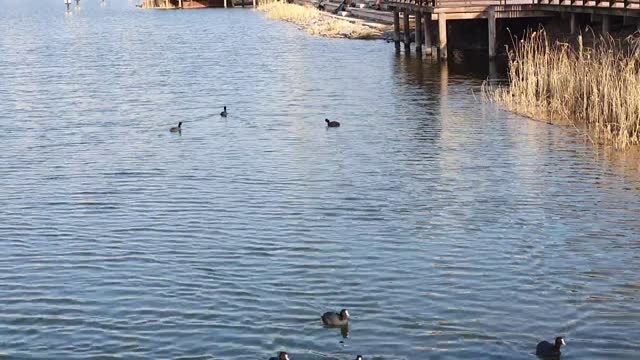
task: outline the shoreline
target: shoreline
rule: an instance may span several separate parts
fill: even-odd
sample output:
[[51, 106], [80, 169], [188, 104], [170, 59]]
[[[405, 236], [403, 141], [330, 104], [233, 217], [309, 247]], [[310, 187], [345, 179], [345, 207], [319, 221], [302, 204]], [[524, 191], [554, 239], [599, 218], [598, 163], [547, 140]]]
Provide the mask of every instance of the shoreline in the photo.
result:
[[322, 11], [312, 6], [308, 2], [304, 5], [284, 3], [275, 2], [263, 3], [258, 6], [257, 10], [266, 14], [267, 18], [274, 20], [283, 21], [295, 24], [301, 29], [312, 35], [330, 38], [359, 39], [357, 40], [381, 40], [385, 39], [385, 35], [390, 29], [390, 25], [379, 22], [368, 21], [361, 19], [341, 16]]
[[544, 30], [540, 30], [527, 35], [509, 54], [508, 84], [494, 87], [485, 82], [483, 89], [484, 98], [497, 103], [510, 112], [538, 121], [561, 126], [572, 126], [592, 143], [622, 151], [635, 152], [640, 146], [640, 82], [640, 38], [634, 37], [593, 36], [587, 41], [583, 35], [559, 40]]

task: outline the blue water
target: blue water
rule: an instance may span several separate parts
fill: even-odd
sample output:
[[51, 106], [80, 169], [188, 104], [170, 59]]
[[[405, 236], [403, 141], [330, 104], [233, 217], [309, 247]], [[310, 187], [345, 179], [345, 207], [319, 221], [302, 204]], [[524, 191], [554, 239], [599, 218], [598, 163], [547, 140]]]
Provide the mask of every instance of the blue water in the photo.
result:
[[[596, 150], [569, 130], [523, 119], [479, 100], [479, 79], [452, 64], [448, 67], [395, 54], [392, 45], [381, 41], [332, 40], [312, 37], [288, 24], [269, 21], [253, 10], [144, 11], [125, 1], [81, 0], [81, 7], [66, 15], [62, 0], [0, 0], [0, 266], [0, 359], [265, 359], [285, 349], [292, 359], [353, 359], [360, 352], [368, 359], [533, 359], [536, 342], [566, 336], [563, 359], [632, 359], [640, 357], [640, 175], [596, 154]], [[323, 329], [319, 317], [324, 311], [348, 308], [352, 318], [347, 339], [336, 329]], [[326, 129], [325, 117], [342, 122], [339, 129]], [[217, 116], [225, 104], [230, 110], [227, 120]], [[167, 131], [183, 120], [181, 135]]]

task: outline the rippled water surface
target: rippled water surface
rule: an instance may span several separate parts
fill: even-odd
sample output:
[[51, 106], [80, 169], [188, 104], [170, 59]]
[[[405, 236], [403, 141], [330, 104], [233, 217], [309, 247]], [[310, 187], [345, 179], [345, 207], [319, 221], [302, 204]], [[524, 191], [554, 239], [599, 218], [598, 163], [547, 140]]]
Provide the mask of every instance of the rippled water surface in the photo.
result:
[[[81, 8], [66, 16], [62, 0], [0, 0], [0, 271], [0, 359], [265, 359], [284, 349], [295, 359], [353, 359], [358, 352], [370, 359], [532, 359], [537, 341], [563, 335], [568, 339], [564, 359], [632, 359], [640, 357], [640, 184], [638, 176], [594, 155], [594, 150], [564, 129], [517, 117], [478, 100], [479, 82], [460, 71], [395, 55], [391, 44], [314, 38], [287, 24], [268, 21], [252, 10], [141, 11], [125, 1], [82, 1]], [[353, 314], [348, 338], [343, 339], [339, 330], [321, 328], [319, 314], [345, 307]], [[340, 129], [325, 129], [325, 116], [342, 122]], [[179, 120], [184, 122], [181, 135], [168, 132]], [[217, 116], [224, 104], [230, 109], [227, 120]]]

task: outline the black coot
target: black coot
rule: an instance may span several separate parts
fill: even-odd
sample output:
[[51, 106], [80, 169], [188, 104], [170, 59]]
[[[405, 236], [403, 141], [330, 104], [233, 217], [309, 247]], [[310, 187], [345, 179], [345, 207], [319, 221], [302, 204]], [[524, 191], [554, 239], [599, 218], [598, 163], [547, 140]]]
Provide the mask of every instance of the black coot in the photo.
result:
[[280, 352], [278, 356], [279, 357], [272, 357], [268, 360], [289, 360], [288, 354], [285, 352]]
[[562, 337], [556, 337], [554, 345], [546, 341], [543, 341], [538, 344], [536, 348], [536, 355], [544, 358], [549, 357], [558, 357], [561, 355], [560, 348], [566, 344]]
[[325, 123], [326, 122], [328, 127], [340, 127], [340, 123], [336, 121], [330, 121], [329, 119], [325, 119]]

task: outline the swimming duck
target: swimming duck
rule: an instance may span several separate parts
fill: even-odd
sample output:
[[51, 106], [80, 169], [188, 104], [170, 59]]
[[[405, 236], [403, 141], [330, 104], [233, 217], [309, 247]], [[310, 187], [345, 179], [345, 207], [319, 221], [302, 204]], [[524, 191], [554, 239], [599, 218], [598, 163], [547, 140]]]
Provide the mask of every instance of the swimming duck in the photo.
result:
[[350, 315], [346, 309], [342, 309], [339, 314], [332, 312], [327, 312], [323, 314], [321, 318], [324, 325], [333, 326], [342, 326], [347, 325]]
[[329, 119], [325, 119], [326, 122], [328, 127], [340, 127], [340, 123], [336, 121], [330, 121]]
[[181, 128], [182, 122], [179, 122], [177, 127], [174, 127], [170, 128], [170, 132], [181, 132]]
[[277, 358], [276, 357], [272, 357], [268, 360], [289, 360], [288, 354], [285, 352], [280, 352]]
[[228, 107], [224, 106], [224, 109], [220, 114], [221, 117], [227, 117], [227, 108]]
[[536, 355], [543, 357], [558, 357], [561, 355], [560, 348], [566, 344], [562, 337], [556, 337], [554, 345], [546, 341], [543, 341], [538, 344], [536, 348]]
[[361, 355], [357, 355], [356, 360], [364, 360], [363, 356]]

